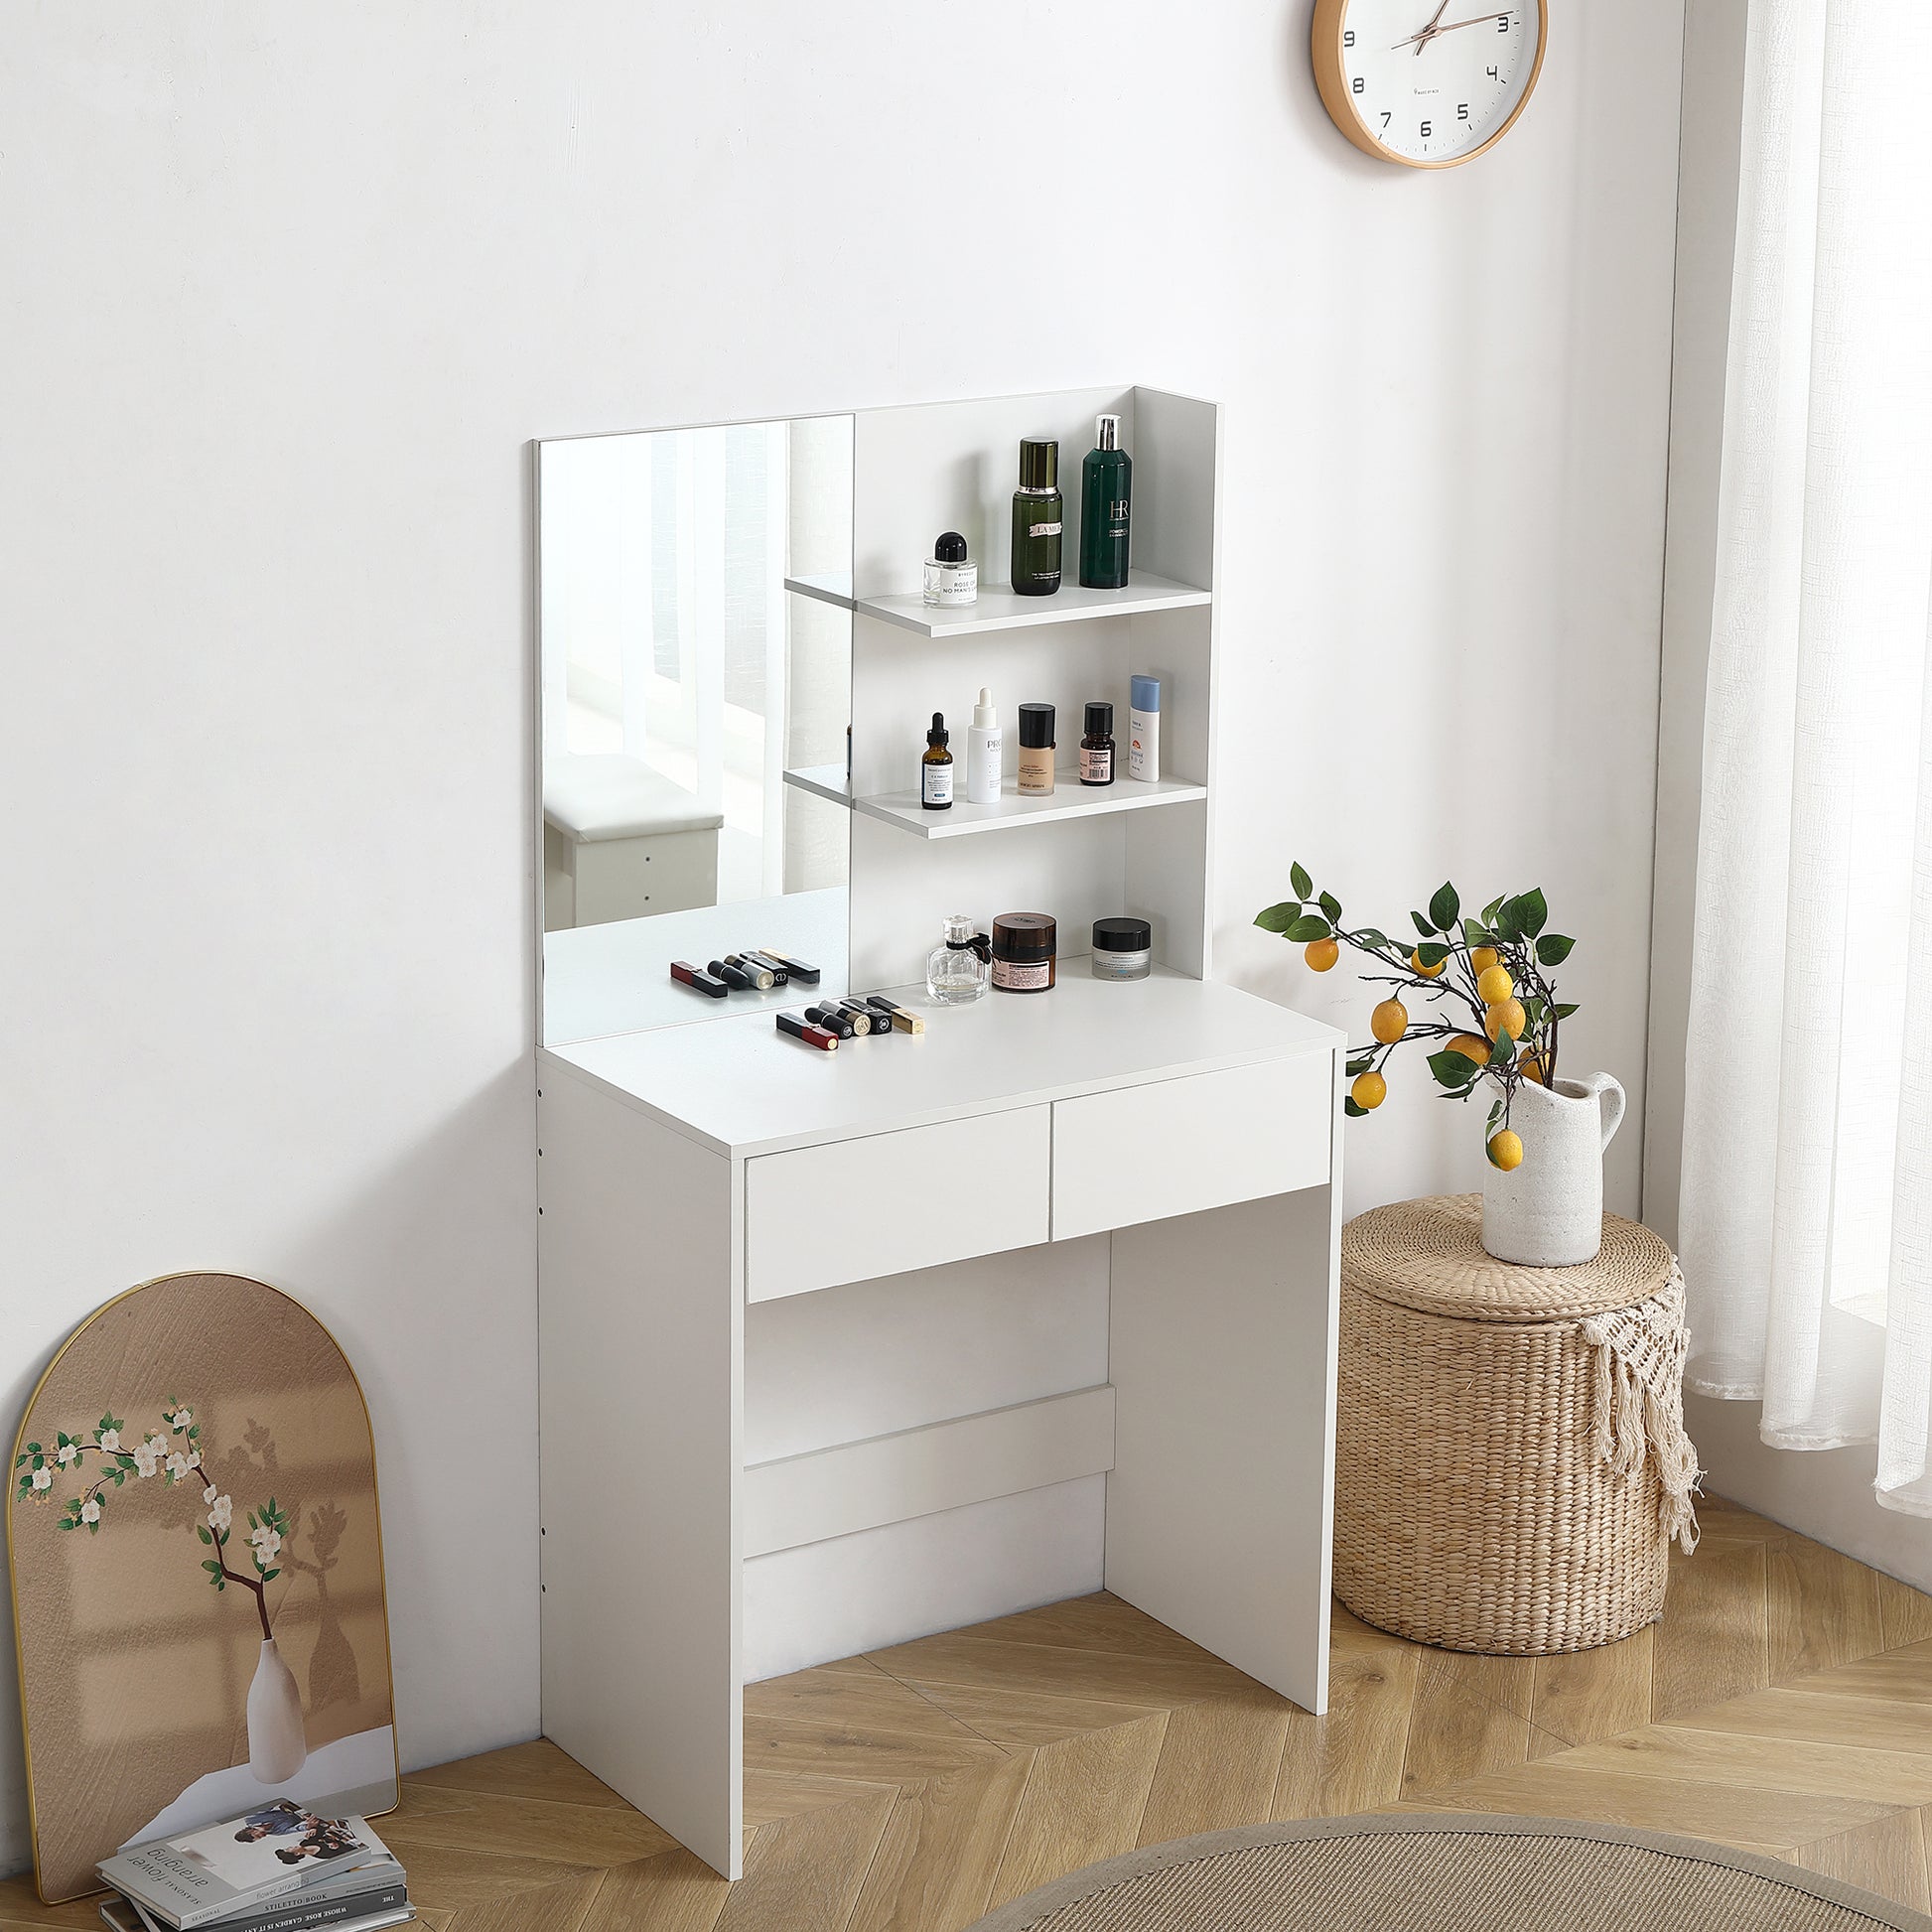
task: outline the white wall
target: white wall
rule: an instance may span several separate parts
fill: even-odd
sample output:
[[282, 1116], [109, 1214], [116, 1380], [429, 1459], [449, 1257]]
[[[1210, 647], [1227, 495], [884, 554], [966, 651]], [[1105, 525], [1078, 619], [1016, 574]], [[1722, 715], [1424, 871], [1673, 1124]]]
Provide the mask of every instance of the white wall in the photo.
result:
[[[1668, 502], [1648, 1082], [1642, 1197], [1646, 1222], [1675, 1242], [1678, 1218], [1705, 705], [1717, 554], [1718, 511], [1744, 69], [1747, 0], [1704, 0], [1687, 18]], [[1932, 1590], [1932, 1543], [1923, 1520], [1879, 1507], [1873, 1492], [1875, 1446], [1808, 1453], [1769, 1449], [1757, 1438], [1760, 1404], [1691, 1396], [1686, 1418], [1707, 1469], [1706, 1487], [1907, 1581]]]
[[[266, 8], [247, 0], [44, 0], [0, 20], [0, 423], [3, 899], [20, 921], [1, 953], [7, 1385], [16, 1404], [68, 1326], [124, 1284], [187, 1265], [256, 1272], [307, 1299], [342, 1335], [367, 1379], [383, 1455], [402, 1740], [413, 1763], [527, 1734], [536, 1726], [527, 437], [1137, 379], [1219, 398], [1227, 411], [1219, 961], [1225, 975], [1319, 1012], [1364, 1010], [1246, 924], [1301, 857], [1383, 924], [1452, 871], [1474, 898], [1540, 882], [1579, 946], [1574, 1052], [1638, 1084], [1642, 1063], [1680, 0], [1559, 8], [1540, 93], [1505, 145], [1473, 168], [1427, 176], [1369, 162], [1327, 125], [1306, 69], [1307, 2], [990, 0], [987, 5], [638, 7], [608, 0]], [[1474, 1179], [1480, 1121], [1425, 1099], [1420, 1066], [1350, 1143], [1353, 1203]], [[23, 1803], [9, 1756], [0, 1862], [24, 1855]], [[1614, 1155], [1612, 1199], [1635, 1206], [1631, 1133]]]

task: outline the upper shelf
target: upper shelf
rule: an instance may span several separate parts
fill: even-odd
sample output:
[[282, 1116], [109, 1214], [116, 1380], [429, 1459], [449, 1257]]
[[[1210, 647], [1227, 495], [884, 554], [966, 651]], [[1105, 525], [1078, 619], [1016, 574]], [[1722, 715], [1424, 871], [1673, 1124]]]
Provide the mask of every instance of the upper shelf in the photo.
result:
[[1097, 591], [1069, 583], [1049, 597], [1021, 596], [1002, 586], [982, 586], [977, 602], [966, 607], [930, 607], [917, 595], [877, 598], [854, 597], [849, 578], [797, 577], [784, 580], [788, 590], [932, 638], [1210, 605], [1211, 591], [1135, 570], [1126, 589]]

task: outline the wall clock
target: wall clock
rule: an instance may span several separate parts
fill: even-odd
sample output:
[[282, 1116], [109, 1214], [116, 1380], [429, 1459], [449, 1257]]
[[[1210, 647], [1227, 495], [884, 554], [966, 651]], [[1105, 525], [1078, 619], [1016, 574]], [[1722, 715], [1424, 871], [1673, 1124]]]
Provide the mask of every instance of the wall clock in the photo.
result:
[[1331, 117], [1354, 145], [1378, 159], [1416, 168], [1447, 168], [1471, 160], [1501, 139], [1523, 111], [1541, 69], [1547, 34], [1547, 0], [1515, 0], [1506, 8], [1483, 11], [1483, 0], [1316, 0], [1312, 30], [1312, 58], [1317, 86]]

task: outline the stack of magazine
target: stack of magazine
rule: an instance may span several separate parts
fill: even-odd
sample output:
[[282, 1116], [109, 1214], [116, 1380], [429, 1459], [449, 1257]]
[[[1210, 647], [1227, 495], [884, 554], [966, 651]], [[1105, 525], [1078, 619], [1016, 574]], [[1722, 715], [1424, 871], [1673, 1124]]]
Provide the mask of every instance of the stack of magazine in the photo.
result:
[[199, 1928], [219, 1928], [219, 1932], [374, 1932], [412, 1920], [403, 1867], [362, 1818], [323, 1819], [294, 1801], [282, 1800], [216, 1825], [128, 1848], [98, 1865], [99, 1875], [121, 1895], [100, 1905], [100, 1916], [114, 1932], [195, 1932]]

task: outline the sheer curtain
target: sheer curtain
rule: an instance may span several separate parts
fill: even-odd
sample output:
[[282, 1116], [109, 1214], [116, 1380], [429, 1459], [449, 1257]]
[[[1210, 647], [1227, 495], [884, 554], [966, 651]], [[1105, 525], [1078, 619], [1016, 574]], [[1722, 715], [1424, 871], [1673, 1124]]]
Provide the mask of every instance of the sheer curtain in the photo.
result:
[[1761, 1399], [1763, 1440], [1796, 1450], [1876, 1442], [1878, 1499], [1897, 1509], [1932, 1515], [1932, 718], [1926, 666], [1932, 615], [1932, 126], [1921, 90], [1932, 68], [1932, 7], [1924, 0], [1750, 0], [1715, 606], [1707, 701], [1680, 1236], [1694, 1330], [1689, 1384], [1709, 1395]]

